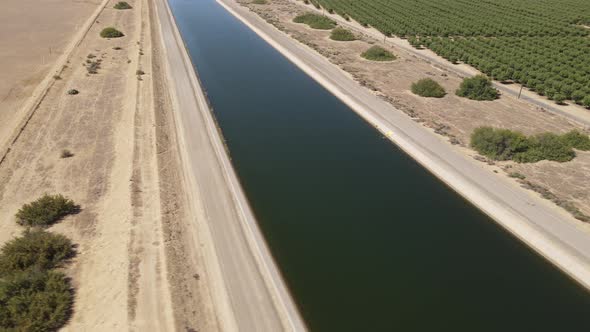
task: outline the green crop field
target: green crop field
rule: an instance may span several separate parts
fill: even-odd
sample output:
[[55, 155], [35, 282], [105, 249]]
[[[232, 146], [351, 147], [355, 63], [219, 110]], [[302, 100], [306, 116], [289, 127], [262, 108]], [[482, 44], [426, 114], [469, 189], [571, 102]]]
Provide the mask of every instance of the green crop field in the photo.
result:
[[346, 18], [351, 18], [366, 26], [374, 27], [386, 35], [407, 38], [414, 47], [427, 47], [450, 61], [470, 64], [494, 79], [521, 83], [530, 89], [557, 101], [572, 100], [590, 108], [590, 0], [485, 0], [481, 1], [465, 0], [313, 0], [312, 3], [319, 5]]

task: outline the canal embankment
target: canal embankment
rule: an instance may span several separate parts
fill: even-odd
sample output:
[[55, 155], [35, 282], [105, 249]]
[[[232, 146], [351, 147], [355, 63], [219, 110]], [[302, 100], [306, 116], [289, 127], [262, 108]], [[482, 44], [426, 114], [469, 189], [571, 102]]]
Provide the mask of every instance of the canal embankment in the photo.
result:
[[166, 0], [155, 0], [164, 54], [166, 76], [172, 103], [179, 152], [183, 165], [185, 188], [194, 227], [192, 237], [197, 243], [194, 249], [202, 252], [206, 268], [204, 277], [210, 285], [210, 292], [219, 328], [225, 331], [247, 330], [252, 331], [304, 331], [305, 326], [294, 304], [261, 234], [233, 168], [204, 93], [176, 25], [174, 17]]
[[590, 288], [590, 243], [588, 234], [574, 226], [575, 222], [572, 217], [558, 210], [548, 202], [531, 194], [509, 182], [504, 178], [493, 174], [456, 148], [443, 141], [432, 132], [418, 125], [402, 112], [398, 110], [352, 80], [350, 76], [309, 47], [298, 42], [266, 22], [253, 12], [231, 0], [216, 0], [220, 4], [298, 67], [323, 86], [423, 166], [521, 240], [587, 288]]

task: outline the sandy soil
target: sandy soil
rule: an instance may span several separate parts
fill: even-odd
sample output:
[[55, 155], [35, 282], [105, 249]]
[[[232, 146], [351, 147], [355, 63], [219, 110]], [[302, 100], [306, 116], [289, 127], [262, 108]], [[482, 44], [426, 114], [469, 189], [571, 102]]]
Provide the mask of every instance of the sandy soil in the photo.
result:
[[[280, 29], [286, 32], [299, 41], [315, 49], [353, 76], [356, 80], [416, 119], [440, 134], [448, 137], [453, 144], [468, 146], [470, 133], [477, 127], [486, 125], [514, 129], [530, 134], [548, 131], [560, 133], [573, 129], [585, 129], [580, 124], [544, 110], [538, 106], [506, 95], [495, 101], [489, 102], [480, 102], [458, 97], [454, 93], [462, 79], [457, 73], [434, 65], [400, 48], [387, 45], [366, 36], [357, 35], [361, 39], [351, 42], [340, 42], [329, 39], [330, 31], [314, 30], [305, 25], [293, 23], [292, 18], [309, 10], [301, 4], [286, 0], [272, 0], [266, 5], [255, 5], [246, 0], [240, 2]], [[590, 192], [583, 189], [588, 187], [589, 177], [582, 170], [590, 168], [590, 152], [578, 152], [579, 157], [572, 162], [566, 163], [547, 162], [523, 165], [514, 164], [514, 168], [526, 176], [528, 180], [545, 186], [561, 198], [575, 203], [585, 214], [590, 214]], [[410, 91], [411, 83], [428, 76], [440, 83], [448, 94], [442, 99], [424, 98], [415, 95]], [[369, 61], [358, 56], [374, 43], [389, 49], [399, 58], [395, 61], [383, 63]]]
[[[35, 199], [42, 193], [61, 193], [75, 200], [83, 208], [80, 214], [68, 217], [51, 229], [69, 236], [78, 246], [78, 254], [66, 271], [72, 279], [76, 292], [74, 313], [65, 330], [78, 331], [106, 331], [135, 330], [139, 331], [200, 330], [208, 319], [201, 308], [206, 306], [207, 296], [199, 296], [208, 283], [195, 277], [200, 271], [195, 265], [183, 260], [186, 248], [179, 224], [188, 219], [182, 207], [183, 188], [176, 185], [179, 164], [169, 132], [167, 95], [168, 87], [162, 83], [159, 61], [159, 45], [152, 46], [152, 23], [150, 19], [150, 1], [128, 0], [134, 9], [121, 11], [111, 8], [117, 1], [111, 0], [99, 14], [80, 43], [75, 45], [59, 80], [53, 79], [32, 116], [0, 165], [0, 245], [23, 230], [14, 223], [14, 214], [22, 204]], [[55, 20], [67, 21], [73, 16], [82, 16], [58, 26], [66, 27], [89, 18], [98, 1], [84, 15], [81, 11], [64, 16], [56, 15]], [[126, 34], [123, 38], [108, 40], [99, 37], [99, 31], [107, 26], [114, 26]], [[24, 77], [26, 73], [15, 71], [15, 76], [2, 77], [2, 86], [10, 86], [19, 74]], [[23, 5], [12, 4], [12, 11], [31, 11], [30, 0]], [[89, 62], [101, 62], [96, 74], [87, 71]], [[65, 159], [59, 158], [63, 149], [69, 149], [75, 156]], [[60, 8], [70, 1], [49, 1]], [[67, 91], [73, 88], [79, 90], [79, 95], [68, 95]], [[29, 45], [18, 51], [25, 53], [33, 46]], [[27, 58], [22, 58], [23, 66], [27, 67]], [[145, 75], [136, 75], [140, 68]], [[70, 42], [65, 35], [62, 43]], [[22, 97], [19, 102], [30, 102]]]

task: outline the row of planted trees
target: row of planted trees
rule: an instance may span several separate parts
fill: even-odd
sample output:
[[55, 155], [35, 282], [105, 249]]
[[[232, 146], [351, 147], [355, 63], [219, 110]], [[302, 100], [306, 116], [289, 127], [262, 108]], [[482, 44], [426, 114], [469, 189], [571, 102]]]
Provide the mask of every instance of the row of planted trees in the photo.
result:
[[387, 36], [394, 35], [408, 39], [411, 44], [417, 48], [426, 47], [453, 63], [463, 62], [473, 66], [488, 76], [499, 81], [520, 83], [531, 90], [560, 104], [567, 100], [590, 108], [590, 29], [581, 26], [590, 18], [590, 8], [584, 0], [573, 0], [566, 6], [552, 2], [539, 3], [533, 0], [524, 0], [516, 3], [508, 0], [500, 0], [492, 2], [478, 2], [459, 0], [446, 0], [434, 2], [425, 0], [410, 1], [404, 0], [309, 0], [313, 3], [348, 19], [353, 18], [363, 25], [374, 27]]

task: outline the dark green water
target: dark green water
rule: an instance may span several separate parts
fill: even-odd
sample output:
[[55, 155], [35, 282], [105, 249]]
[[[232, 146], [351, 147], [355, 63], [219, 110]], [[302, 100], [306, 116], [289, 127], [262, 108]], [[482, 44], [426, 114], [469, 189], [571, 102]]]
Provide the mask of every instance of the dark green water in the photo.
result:
[[585, 290], [503, 230], [487, 217], [431, 175], [357, 116], [352, 111], [297, 68], [212, 0], [170, 0], [182, 34], [207, 92], [229, 147], [234, 164], [266, 238], [305, 319], [312, 331], [590, 331], [590, 296]]

